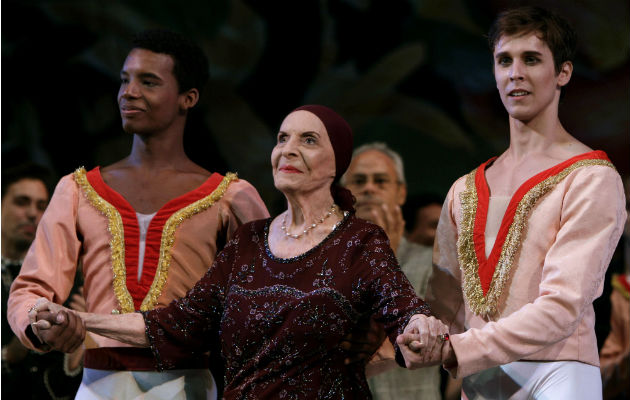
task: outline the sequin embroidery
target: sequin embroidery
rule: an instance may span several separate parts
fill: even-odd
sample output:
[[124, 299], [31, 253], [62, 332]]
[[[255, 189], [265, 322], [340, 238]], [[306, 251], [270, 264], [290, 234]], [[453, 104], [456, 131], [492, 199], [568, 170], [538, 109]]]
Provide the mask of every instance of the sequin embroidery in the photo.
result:
[[222, 352], [226, 362], [225, 398], [268, 398], [305, 399], [371, 398], [361, 365], [345, 365], [346, 354], [339, 346], [341, 340], [362, 316], [374, 314], [394, 339], [400, 333], [411, 316], [418, 313], [430, 314], [428, 307], [416, 297], [413, 289], [398, 266], [384, 234], [380, 228], [350, 216], [338, 228], [333, 235], [307, 254], [290, 260], [276, 259], [267, 252], [266, 240], [260, 240], [268, 221], [262, 220], [243, 225], [227, 245], [205, 277], [190, 291], [187, 297], [164, 309], [156, 310], [146, 314], [147, 333], [163, 368], [169, 366], [169, 352], [182, 352], [182, 346], [192, 351], [203, 351], [206, 337], [218, 328], [221, 338]]

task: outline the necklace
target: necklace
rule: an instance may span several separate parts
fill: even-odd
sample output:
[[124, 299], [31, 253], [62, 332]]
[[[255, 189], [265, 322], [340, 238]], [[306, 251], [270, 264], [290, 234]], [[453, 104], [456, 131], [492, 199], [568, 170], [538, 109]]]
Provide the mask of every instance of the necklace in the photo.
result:
[[286, 223], [286, 214], [284, 215], [281, 226], [281, 230], [285, 232], [285, 236], [295, 239], [299, 239], [313, 229], [318, 225], [322, 223], [334, 213], [337, 208], [337, 205], [333, 203], [330, 208], [330, 209], [327, 213], [314, 223], [310, 225], [299, 234], [292, 234], [287, 230]]

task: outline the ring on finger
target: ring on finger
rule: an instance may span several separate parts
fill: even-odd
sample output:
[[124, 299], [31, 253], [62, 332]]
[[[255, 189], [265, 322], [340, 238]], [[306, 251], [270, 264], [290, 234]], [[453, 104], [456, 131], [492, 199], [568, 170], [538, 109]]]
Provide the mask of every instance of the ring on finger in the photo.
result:
[[437, 337], [440, 342], [440, 343], [444, 343], [444, 342], [449, 340], [450, 338], [450, 337], [448, 333], [443, 333], [445, 334], [441, 334]]

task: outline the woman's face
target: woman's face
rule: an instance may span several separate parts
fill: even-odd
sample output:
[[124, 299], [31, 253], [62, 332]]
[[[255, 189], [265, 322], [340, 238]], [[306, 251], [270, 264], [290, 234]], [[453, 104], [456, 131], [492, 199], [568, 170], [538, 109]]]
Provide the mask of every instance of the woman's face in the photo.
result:
[[310, 112], [302, 110], [290, 113], [284, 120], [277, 136], [277, 142], [271, 154], [272, 171], [276, 188], [284, 193], [307, 193], [324, 188], [328, 189], [334, 180], [335, 172], [335, 155], [326, 128], [320, 119]]

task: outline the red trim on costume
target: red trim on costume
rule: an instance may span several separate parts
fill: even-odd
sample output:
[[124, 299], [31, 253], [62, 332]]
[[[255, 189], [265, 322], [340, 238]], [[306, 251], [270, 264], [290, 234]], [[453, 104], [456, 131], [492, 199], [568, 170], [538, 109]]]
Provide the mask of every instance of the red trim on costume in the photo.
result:
[[535, 175], [522, 184], [513, 195], [510, 201], [501, 223], [496, 240], [487, 259], [485, 252], [485, 231], [489, 204], [490, 192], [485, 176], [485, 170], [497, 157], [492, 158], [478, 167], [475, 176], [475, 182], [478, 200], [473, 233], [473, 240], [479, 268], [478, 273], [484, 296], [487, 294], [505, 241], [519, 204], [523, 197], [535, 186], [549, 177], [559, 173], [576, 162], [587, 159], [600, 159], [610, 161], [605, 152], [597, 150], [573, 157]]
[[[486, 258], [485, 249], [485, 230], [489, 205], [489, 188], [485, 179], [485, 170], [487, 166], [494, 161], [497, 157], [493, 157], [481, 165], [477, 170], [475, 176], [475, 183], [477, 194], [477, 205], [473, 233], [473, 241], [478, 264], [478, 273], [484, 297], [487, 294], [496, 264], [491, 266], [491, 272]], [[495, 241], [499, 242], [499, 235]], [[489, 280], [487, 277], [489, 274]]]
[[150, 289], [154, 279], [159, 259], [161, 243], [164, 225], [174, 213], [211, 194], [223, 180], [223, 176], [214, 172], [200, 187], [169, 201], [160, 208], [150, 222], [147, 233], [141, 281], [137, 281], [139, 253], [139, 227], [135, 209], [131, 205], [125, 198], [105, 183], [100, 172], [100, 167], [96, 167], [86, 174], [88, 181], [99, 195], [117, 209], [121, 216], [124, 229], [126, 279], [126, 286], [134, 302], [135, 309], [138, 310]]
[[628, 282], [627, 275], [623, 274], [617, 274], [613, 275], [613, 287], [615, 287], [623, 293], [626, 298], [628, 298], [630, 294], [630, 283]]

